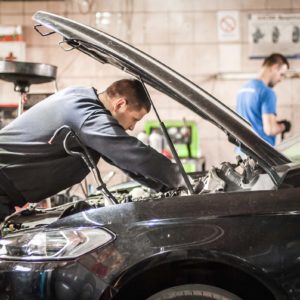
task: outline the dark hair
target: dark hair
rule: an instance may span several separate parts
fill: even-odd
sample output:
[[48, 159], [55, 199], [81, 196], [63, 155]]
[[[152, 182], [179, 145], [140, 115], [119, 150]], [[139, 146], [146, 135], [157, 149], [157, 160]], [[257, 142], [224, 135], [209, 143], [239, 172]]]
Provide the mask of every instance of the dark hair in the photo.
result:
[[267, 57], [266, 57], [262, 65], [263, 66], [271, 66], [277, 64], [282, 65], [286, 64], [288, 68], [290, 67], [287, 58], [281, 54], [277, 53], [274, 53]]
[[120, 97], [125, 97], [129, 104], [131, 106], [136, 109], [141, 110], [139, 109], [145, 108], [147, 112], [149, 112], [151, 107], [151, 104], [149, 99], [142, 84], [139, 80], [135, 79], [124, 79], [113, 82], [106, 90], [106, 94], [111, 98]]

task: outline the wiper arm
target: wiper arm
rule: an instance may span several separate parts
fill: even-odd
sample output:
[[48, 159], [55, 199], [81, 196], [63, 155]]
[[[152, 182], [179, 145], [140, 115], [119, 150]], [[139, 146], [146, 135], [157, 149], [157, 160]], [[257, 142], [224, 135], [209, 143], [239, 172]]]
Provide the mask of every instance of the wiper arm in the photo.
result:
[[139, 77], [139, 79], [153, 108], [159, 123], [161, 129], [170, 149], [175, 160], [178, 166], [179, 166], [180, 172], [184, 180], [190, 194], [194, 194], [194, 191], [192, 186], [185, 171], [182, 163], [179, 157], [172, 141], [166, 128], [164, 123], [161, 120], [148, 91], [141, 77]]

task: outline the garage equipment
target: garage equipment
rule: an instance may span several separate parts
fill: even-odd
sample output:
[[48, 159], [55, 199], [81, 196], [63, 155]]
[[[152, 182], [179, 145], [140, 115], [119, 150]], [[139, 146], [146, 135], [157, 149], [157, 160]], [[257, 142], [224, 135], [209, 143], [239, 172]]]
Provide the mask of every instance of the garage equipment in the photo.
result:
[[0, 129], [4, 127], [5, 126], [16, 117], [16, 112], [18, 108], [18, 104], [16, 103], [0, 103]]
[[26, 62], [14, 61], [0, 61], [0, 79], [10, 82], [14, 83], [14, 91], [19, 92], [20, 94], [20, 99], [18, 103], [18, 115], [22, 114], [24, 104], [27, 98], [27, 93], [29, 92], [29, 88], [31, 84], [38, 84], [50, 82], [56, 80], [57, 67], [52, 65], [47, 64]]
[[[201, 150], [199, 144], [199, 130], [197, 125], [195, 121], [189, 121], [182, 119], [184, 120], [167, 120], [164, 122], [168, 132], [178, 154], [178, 155], [182, 162], [186, 172], [205, 171], [205, 158], [201, 154]], [[154, 130], [159, 130], [159, 123], [155, 120], [149, 120], [145, 122], [144, 128], [147, 135], [150, 136]]]

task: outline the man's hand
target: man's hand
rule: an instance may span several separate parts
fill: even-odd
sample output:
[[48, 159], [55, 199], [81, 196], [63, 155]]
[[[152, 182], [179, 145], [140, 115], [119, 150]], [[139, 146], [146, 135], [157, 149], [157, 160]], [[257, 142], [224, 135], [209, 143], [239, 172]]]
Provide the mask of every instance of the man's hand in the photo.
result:
[[284, 130], [281, 132], [284, 133], [289, 132], [291, 128], [291, 123], [287, 120], [283, 120], [276, 122], [279, 124], [283, 124], [284, 126]]
[[285, 130], [285, 125], [278, 122], [275, 115], [273, 114], [263, 114], [262, 118], [263, 122], [263, 129], [266, 135], [270, 136], [274, 136], [281, 133]]
[[281, 125], [283, 125], [284, 128], [282, 132], [281, 133], [281, 139], [283, 142], [285, 133], [290, 131], [291, 127], [291, 123], [289, 121], [285, 120], [281, 120], [281, 121], [276, 122]]

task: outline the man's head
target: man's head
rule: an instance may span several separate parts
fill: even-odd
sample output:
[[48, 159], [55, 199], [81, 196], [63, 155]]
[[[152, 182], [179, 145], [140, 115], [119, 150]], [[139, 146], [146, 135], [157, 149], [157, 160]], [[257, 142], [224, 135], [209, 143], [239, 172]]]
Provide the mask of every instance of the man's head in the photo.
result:
[[149, 112], [151, 108], [151, 104], [148, 98], [143, 86], [139, 80], [133, 79], [123, 79], [115, 82], [110, 85], [105, 92], [105, 96], [109, 99], [106, 102], [108, 110], [109, 109], [113, 116], [125, 130], [133, 130], [137, 122], [143, 118], [145, 114]]
[[267, 57], [266, 57], [262, 65], [264, 72], [267, 76], [266, 80], [268, 86], [273, 87], [278, 83], [284, 78], [286, 73], [289, 68], [289, 63], [286, 57], [281, 54], [277, 53], [274, 53]]

